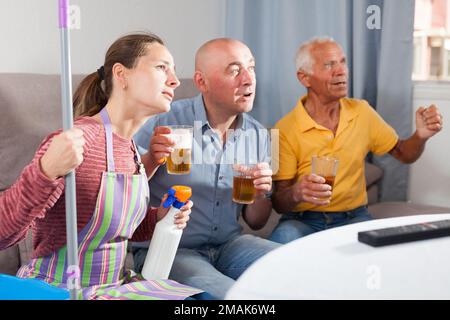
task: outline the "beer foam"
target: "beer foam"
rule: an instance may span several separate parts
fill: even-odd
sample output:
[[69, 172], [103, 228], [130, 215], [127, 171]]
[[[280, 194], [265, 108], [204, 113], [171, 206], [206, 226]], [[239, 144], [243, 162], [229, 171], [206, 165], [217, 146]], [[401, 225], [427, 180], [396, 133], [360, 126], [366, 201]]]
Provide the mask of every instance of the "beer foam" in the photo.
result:
[[165, 135], [173, 140], [174, 140], [175, 144], [174, 148], [177, 149], [191, 149], [192, 147], [192, 133], [190, 130], [186, 129], [176, 129], [172, 131], [172, 133]]

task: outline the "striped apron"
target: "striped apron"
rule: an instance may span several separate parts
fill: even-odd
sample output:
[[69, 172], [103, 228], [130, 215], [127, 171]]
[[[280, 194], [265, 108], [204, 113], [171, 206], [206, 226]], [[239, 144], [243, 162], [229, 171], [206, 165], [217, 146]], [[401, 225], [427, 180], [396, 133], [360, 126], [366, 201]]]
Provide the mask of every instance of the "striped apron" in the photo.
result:
[[[108, 171], [103, 173], [95, 210], [91, 219], [78, 236], [78, 242], [81, 290], [82, 299], [162, 299], [181, 300], [201, 292], [201, 290], [182, 285], [174, 281], [165, 279], [148, 281], [130, 271], [125, 271], [124, 266], [127, 250], [128, 241], [147, 213], [147, 207], [149, 196], [148, 181], [135, 144], [133, 141], [136, 162], [139, 167], [139, 174], [129, 174], [115, 172], [112, 141], [113, 143], [111, 124], [106, 110], [104, 107], [100, 113], [104, 124], [106, 136], [107, 165]], [[67, 268], [66, 246], [48, 256], [33, 259], [19, 270], [17, 276], [23, 278], [36, 278], [62, 288], [67, 288], [66, 284], [69, 276], [66, 272]]]

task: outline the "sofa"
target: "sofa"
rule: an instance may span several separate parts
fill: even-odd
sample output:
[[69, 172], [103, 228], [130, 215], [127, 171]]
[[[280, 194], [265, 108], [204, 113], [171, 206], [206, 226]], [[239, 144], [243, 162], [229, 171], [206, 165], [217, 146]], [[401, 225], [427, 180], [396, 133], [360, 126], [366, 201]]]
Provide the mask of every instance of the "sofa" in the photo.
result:
[[[56, 75], [24, 74], [0, 74], [0, 109], [2, 113], [0, 119], [0, 192], [5, 190], [14, 183], [24, 167], [30, 162], [36, 149], [46, 135], [62, 126], [61, 116], [60, 77]], [[378, 184], [382, 178], [383, 171], [372, 164], [366, 163], [366, 173], [367, 189], [369, 197], [369, 210], [375, 218], [384, 218], [405, 215], [442, 213], [450, 212], [450, 208], [444, 208], [425, 206], [403, 202], [385, 203], [378, 203]], [[0, 251], [0, 273], [9, 274], [15, 274], [20, 266], [29, 260], [32, 248], [30, 233], [26, 240], [10, 248]], [[181, 79], [181, 85], [175, 92], [175, 99], [190, 97], [198, 94], [191, 79]], [[260, 230], [252, 230], [241, 220], [245, 232], [267, 237], [278, 221], [279, 215], [273, 212], [266, 226]], [[73, 75], [73, 87], [75, 88], [82, 79], [83, 75]], [[132, 267], [132, 258], [130, 253], [127, 257], [127, 267]]]

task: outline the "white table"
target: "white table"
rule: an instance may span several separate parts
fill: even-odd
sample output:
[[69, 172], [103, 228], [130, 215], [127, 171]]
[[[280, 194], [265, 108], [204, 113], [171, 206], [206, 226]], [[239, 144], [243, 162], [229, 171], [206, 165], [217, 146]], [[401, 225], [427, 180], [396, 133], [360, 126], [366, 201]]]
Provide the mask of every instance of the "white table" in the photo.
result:
[[450, 219], [450, 214], [440, 214], [438, 215], [426, 215], [374, 220], [319, 232], [287, 244], [271, 252], [253, 264], [238, 280], [228, 293], [226, 299], [376, 299], [450, 299], [450, 237], [446, 237], [375, 248], [359, 242], [356, 235], [360, 231], [438, 220]]

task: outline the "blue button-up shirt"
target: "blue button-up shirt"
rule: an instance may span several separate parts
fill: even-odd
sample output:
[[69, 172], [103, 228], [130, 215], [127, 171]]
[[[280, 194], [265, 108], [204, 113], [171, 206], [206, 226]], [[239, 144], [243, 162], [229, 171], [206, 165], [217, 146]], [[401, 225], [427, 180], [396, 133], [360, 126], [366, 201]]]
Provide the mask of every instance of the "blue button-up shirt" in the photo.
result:
[[261, 162], [270, 162], [270, 142], [268, 130], [247, 114], [239, 114], [236, 130], [227, 135], [227, 142], [223, 144], [220, 137], [209, 125], [202, 95], [193, 98], [180, 100], [172, 102], [171, 109], [168, 113], [160, 114], [150, 119], [134, 137], [141, 154], [146, 153], [155, 127], [167, 125], [189, 125], [194, 127], [194, 136], [192, 154], [192, 162], [190, 174], [182, 175], [168, 175], [165, 165], [160, 167], [150, 181], [151, 205], [156, 207], [160, 205], [162, 196], [174, 185], [186, 185], [192, 188], [192, 200], [194, 204], [190, 218], [181, 238], [180, 247], [189, 248], [200, 248], [222, 244], [241, 233], [241, 225], [237, 222], [244, 205], [232, 202], [232, 190], [233, 178], [232, 163], [241, 162], [245, 157], [254, 163]]

